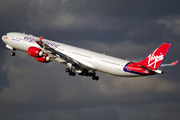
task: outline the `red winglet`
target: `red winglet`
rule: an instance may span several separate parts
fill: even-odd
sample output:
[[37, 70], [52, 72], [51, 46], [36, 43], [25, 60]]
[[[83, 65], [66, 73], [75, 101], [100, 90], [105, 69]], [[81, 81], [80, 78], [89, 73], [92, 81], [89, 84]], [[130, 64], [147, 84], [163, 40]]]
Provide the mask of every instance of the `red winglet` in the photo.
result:
[[38, 41], [41, 42], [43, 41], [43, 37], [41, 36]]

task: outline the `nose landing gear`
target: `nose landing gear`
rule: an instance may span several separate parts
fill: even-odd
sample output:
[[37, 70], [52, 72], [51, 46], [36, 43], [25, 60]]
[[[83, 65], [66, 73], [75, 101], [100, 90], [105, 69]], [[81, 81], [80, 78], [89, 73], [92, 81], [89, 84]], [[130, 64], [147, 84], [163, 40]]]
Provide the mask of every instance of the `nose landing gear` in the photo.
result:
[[10, 54], [11, 56], [15, 56], [16, 55], [15, 52], [11, 52]]
[[11, 56], [15, 56], [16, 55], [15, 50], [17, 50], [13, 48], [11, 49], [12, 51], [10, 54]]

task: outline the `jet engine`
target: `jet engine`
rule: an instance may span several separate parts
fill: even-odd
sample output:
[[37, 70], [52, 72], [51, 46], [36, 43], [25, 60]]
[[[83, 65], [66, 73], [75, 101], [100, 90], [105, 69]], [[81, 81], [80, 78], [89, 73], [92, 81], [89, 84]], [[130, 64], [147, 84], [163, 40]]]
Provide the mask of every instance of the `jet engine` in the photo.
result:
[[48, 63], [52, 61], [52, 58], [47, 55], [46, 56], [39, 58], [40, 57], [35, 57], [35, 61], [36, 60], [43, 63]]
[[40, 58], [44, 56], [44, 52], [39, 48], [31, 46], [31, 47], [28, 48], [28, 54], [34, 57]]

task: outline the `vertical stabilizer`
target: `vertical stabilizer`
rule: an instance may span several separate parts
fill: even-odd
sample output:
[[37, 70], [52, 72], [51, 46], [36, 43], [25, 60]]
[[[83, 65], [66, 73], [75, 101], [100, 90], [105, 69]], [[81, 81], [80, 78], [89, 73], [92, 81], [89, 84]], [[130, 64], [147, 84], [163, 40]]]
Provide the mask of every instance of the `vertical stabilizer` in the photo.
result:
[[143, 60], [139, 62], [136, 63], [138, 64], [145, 67], [149, 69], [155, 70], [159, 68], [166, 55], [172, 44], [173, 43], [165, 42], [160, 46], [146, 58]]

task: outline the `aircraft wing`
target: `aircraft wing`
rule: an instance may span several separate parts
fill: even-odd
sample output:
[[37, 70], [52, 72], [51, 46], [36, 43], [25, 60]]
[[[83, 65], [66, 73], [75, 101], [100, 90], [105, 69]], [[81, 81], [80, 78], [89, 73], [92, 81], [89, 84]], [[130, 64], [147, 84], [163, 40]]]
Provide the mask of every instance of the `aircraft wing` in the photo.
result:
[[96, 69], [95, 66], [87, 62], [80, 59], [71, 57], [72, 56], [67, 55], [64, 53], [58, 51], [54, 49], [48, 45], [41, 41], [36, 41], [36, 42], [42, 49], [45, 53], [49, 55], [55, 57], [53, 58], [58, 58], [58, 57], [62, 59], [68, 63], [70, 63], [75, 66], [77, 66], [81, 68], [83, 65], [83, 68], [92, 69]]
[[160, 68], [161, 67], [170, 66], [175, 66], [178, 62], [178, 60], [175, 61], [169, 64], [161, 64]]

